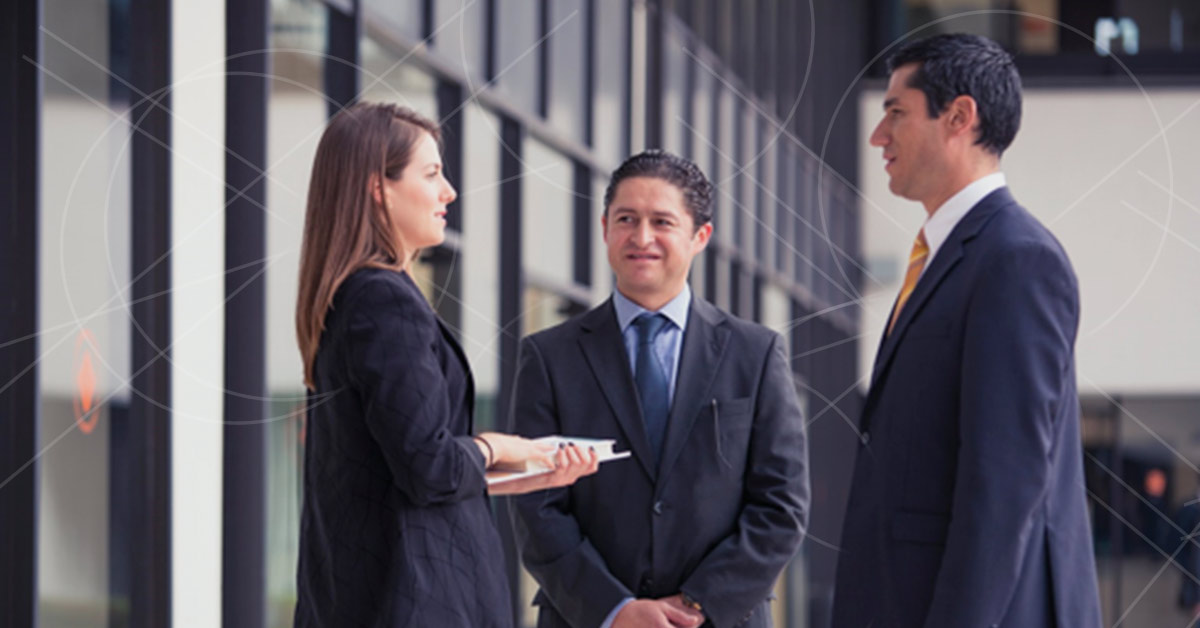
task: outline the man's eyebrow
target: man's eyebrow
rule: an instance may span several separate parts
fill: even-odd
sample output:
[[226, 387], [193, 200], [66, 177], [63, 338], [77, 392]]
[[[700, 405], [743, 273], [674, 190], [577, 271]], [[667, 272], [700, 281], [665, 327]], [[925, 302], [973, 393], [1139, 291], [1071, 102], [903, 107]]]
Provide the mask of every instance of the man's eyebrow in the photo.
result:
[[897, 104], [898, 100], [896, 97], [886, 99], [883, 103], [882, 108], [886, 110], [893, 106]]

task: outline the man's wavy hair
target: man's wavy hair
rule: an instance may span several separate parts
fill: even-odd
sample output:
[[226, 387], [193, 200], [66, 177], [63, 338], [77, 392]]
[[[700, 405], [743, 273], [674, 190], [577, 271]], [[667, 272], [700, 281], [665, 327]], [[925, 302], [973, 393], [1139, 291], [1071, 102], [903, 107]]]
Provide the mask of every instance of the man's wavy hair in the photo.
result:
[[606, 216], [620, 181], [635, 177], [644, 177], [660, 179], [672, 184], [681, 191], [688, 211], [693, 221], [693, 228], [698, 229], [712, 220], [712, 203], [714, 188], [702, 171], [692, 162], [669, 152], [657, 149], [651, 149], [628, 158], [612, 173], [604, 198], [604, 212]]
[[976, 143], [999, 157], [1013, 141], [1020, 126], [1022, 106], [1021, 81], [1012, 56], [993, 40], [976, 35], [958, 33], [939, 35], [908, 43], [887, 59], [887, 69], [890, 74], [903, 65], [919, 64], [909, 79], [908, 86], [922, 91], [926, 97], [929, 117], [935, 118], [941, 115], [954, 98], [965, 94], [976, 101], [979, 121]]

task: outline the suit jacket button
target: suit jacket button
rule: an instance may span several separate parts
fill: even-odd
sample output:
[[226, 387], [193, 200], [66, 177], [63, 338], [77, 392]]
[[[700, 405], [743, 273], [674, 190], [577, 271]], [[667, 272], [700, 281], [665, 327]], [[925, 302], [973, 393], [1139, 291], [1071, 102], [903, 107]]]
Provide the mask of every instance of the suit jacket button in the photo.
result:
[[869, 444], [871, 437], [869, 432], [863, 431], [860, 436], [860, 441], [863, 446], [865, 446]]
[[653, 511], [655, 515], [662, 516], [664, 508], [663, 503], [660, 499], [653, 504]]

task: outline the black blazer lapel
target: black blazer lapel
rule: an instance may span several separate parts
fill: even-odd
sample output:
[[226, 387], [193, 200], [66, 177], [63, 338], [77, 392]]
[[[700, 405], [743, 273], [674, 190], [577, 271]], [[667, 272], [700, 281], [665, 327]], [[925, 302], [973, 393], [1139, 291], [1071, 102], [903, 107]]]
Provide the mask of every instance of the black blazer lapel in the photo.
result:
[[683, 337], [675, 388], [659, 470], [660, 477], [666, 477], [684, 448], [690, 432], [703, 405], [710, 401], [707, 394], [720, 367], [729, 339], [730, 331], [724, 324], [725, 315], [712, 305], [693, 296], [686, 330]]
[[450, 347], [453, 353], [460, 362], [464, 373], [467, 385], [466, 398], [469, 424], [468, 429], [469, 433], [474, 433], [474, 416], [475, 386], [469, 362], [462, 348], [449, 328], [440, 317], [435, 315], [444, 343]]
[[873, 368], [871, 389], [875, 390], [875, 384], [886, 370], [897, 347], [910, 323], [921, 311], [926, 302], [931, 298], [944, 278], [963, 258], [965, 244], [976, 237], [995, 213], [1015, 201], [1005, 186], [988, 195], [973, 207], [952, 231], [936, 255], [931, 265], [920, 279], [896, 322], [891, 334], [884, 336]]
[[597, 382], [628, 441], [632, 452], [652, 481], [656, 478], [655, 459], [646, 433], [629, 361], [611, 298], [605, 303], [585, 314], [580, 321], [582, 333], [579, 339], [580, 346]]

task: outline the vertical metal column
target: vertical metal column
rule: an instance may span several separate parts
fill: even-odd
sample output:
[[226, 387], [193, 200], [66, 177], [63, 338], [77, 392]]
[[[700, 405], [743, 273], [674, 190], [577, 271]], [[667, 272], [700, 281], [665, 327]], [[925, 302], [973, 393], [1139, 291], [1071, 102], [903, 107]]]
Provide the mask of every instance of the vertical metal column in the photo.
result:
[[361, 88], [361, 60], [359, 46], [363, 28], [361, 6], [360, 0], [351, 0], [351, 13], [346, 13], [332, 5], [328, 5], [327, 56], [324, 63], [324, 84], [325, 94], [328, 99], [328, 116], [332, 117], [342, 109], [349, 106], [359, 99]]
[[[523, 130], [515, 120], [505, 117], [501, 119], [500, 174], [500, 256], [499, 263], [501, 335], [500, 340], [500, 384], [497, 400], [498, 416], [508, 417], [504, 424], [511, 425], [511, 419], [508, 415], [511, 402], [511, 390], [515, 379], [519, 342], [523, 329], [521, 317], [522, 313], [523, 284], [521, 264], [523, 243], [521, 237], [522, 229], [521, 158]], [[519, 626], [524, 603], [519, 593], [520, 562], [513, 538], [507, 500], [499, 500], [498, 505], [498, 522], [502, 533], [509, 580], [512, 591], [514, 625]]]
[[1121, 439], [1121, 427], [1123, 411], [1121, 407], [1121, 397], [1117, 396], [1111, 403], [1109, 416], [1112, 426], [1112, 442], [1110, 452], [1109, 467], [1115, 478], [1109, 480], [1109, 491], [1108, 500], [1112, 513], [1109, 531], [1112, 577], [1112, 596], [1110, 600], [1110, 619], [1123, 616], [1125, 606], [1122, 599], [1124, 543], [1125, 529], [1119, 513], [1123, 511], [1124, 492], [1116, 478], [1124, 478], [1124, 464]]
[[[465, 159], [464, 132], [465, 109], [462, 105], [466, 98], [465, 91], [461, 85], [447, 80], [439, 80], [436, 90], [437, 109], [441, 124], [443, 151], [444, 175], [461, 194]], [[465, 268], [461, 258], [463, 251], [444, 246], [437, 249], [434, 267], [434, 284], [437, 291], [433, 297], [438, 313], [462, 342], [463, 306], [462, 278]], [[464, 207], [461, 195], [456, 204], [446, 216], [448, 229], [463, 234]]]
[[265, 0], [226, 0], [226, 43], [228, 56], [226, 86], [226, 187], [225, 250], [224, 428], [222, 542], [222, 624], [227, 628], [260, 628], [266, 621], [266, 424], [266, 292], [265, 287], [266, 257], [265, 182], [268, 79], [270, 73], [269, 40], [269, 3]]
[[0, 626], [34, 626], [37, 618], [37, 509], [38, 465], [33, 462], [37, 452], [40, 421], [39, 377], [35, 365], [38, 353], [38, 278], [40, 203], [40, 142], [42, 77], [35, 63], [41, 63], [41, 4], [39, 0], [19, 0], [5, 3], [0, 12], [1, 51], [0, 64], [0, 228], [0, 353], [0, 469], [0, 557]]
[[664, 102], [662, 97], [663, 87], [664, 41], [666, 34], [666, 14], [670, 9], [670, 0], [649, 0], [647, 3], [646, 58], [645, 143], [646, 148], [661, 148], [663, 140], [663, 112]]
[[172, 45], [170, 4], [151, 0], [133, 0], [130, 8], [131, 32], [139, 35], [130, 39], [131, 76], [135, 92], [149, 95], [134, 101], [130, 116], [137, 126], [131, 137], [132, 300], [132, 389], [129, 425], [133, 475], [130, 487], [132, 568], [130, 621], [133, 627], [162, 628], [171, 626], [171, 370], [169, 347], [171, 343], [171, 172], [170, 101]]

